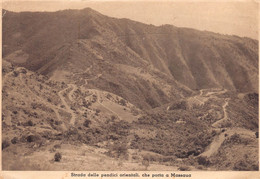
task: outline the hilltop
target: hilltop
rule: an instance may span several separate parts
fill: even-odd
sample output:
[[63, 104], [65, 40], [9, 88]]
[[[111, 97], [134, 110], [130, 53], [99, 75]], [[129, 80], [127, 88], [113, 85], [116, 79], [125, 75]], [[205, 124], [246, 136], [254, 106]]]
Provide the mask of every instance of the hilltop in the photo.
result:
[[[81, 10], [68, 10], [53, 12], [26, 12], [16, 13], [7, 11], [3, 19], [3, 56], [10, 58], [14, 56], [19, 57], [15, 62], [31, 70], [38, 71], [43, 74], [50, 76], [57, 71], [68, 68], [80, 72], [87, 69], [92, 63], [95, 64], [100, 60], [103, 65], [112, 64], [121, 64], [136, 67], [150, 66], [172, 79], [186, 86], [191, 89], [218, 88], [224, 88], [241, 92], [258, 91], [258, 41], [251, 39], [225, 35], [185, 28], [180, 28], [170, 25], [158, 26], [148, 25], [127, 19], [118, 19], [105, 16], [89, 8]], [[121, 66], [116, 69], [112, 68], [113, 71], [121, 70]], [[121, 85], [122, 81], [118, 81]]]

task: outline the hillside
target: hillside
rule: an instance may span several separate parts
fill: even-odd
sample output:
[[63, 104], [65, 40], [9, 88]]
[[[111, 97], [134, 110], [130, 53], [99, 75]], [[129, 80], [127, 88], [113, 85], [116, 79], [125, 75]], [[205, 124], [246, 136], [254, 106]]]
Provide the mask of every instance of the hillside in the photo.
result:
[[[50, 76], [56, 71], [62, 68], [73, 68], [85, 70], [95, 61], [102, 59], [110, 64], [122, 64], [136, 67], [151, 66], [166, 75], [170, 78], [192, 89], [217, 88], [224, 88], [243, 92], [258, 91], [258, 41], [247, 38], [242, 38], [235, 36], [230, 36], [184, 28], [178, 28], [170, 25], [158, 26], [148, 25], [126, 19], [118, 19], [105, 16], [89, 8], [81, 10], [69, 10], [54, 12], [38, 12], [40, 13], [26, 12], [16, 13], [7, 11], [3, 19], [3, 57], [17, 57], [16, 63], [30, 69]], [[84, 64], [82, 59], [78, 59], [84, 55]], [[78, 47], [74, 48], [77, 43]]]
[[[15, 67], [8, 62], [3, 61], [3, 111], [2, 116], [3, 136], [3, 170], [67, 170], [71, 168], [86, 170], [97, 170], [96, 166], [102, 164], [103, 168], [99, 170], [142, 170], [146, 169], [153, 170], [164, 170], [169, 169], [174, 170], [184, 168], [190, 170], [206, 169], [210, 166], [210, 170], [228, 169], [240, 169], [242, 161], [242, 170], [256, 170], [258, 166], [256, 161], [258, 141], [255, 137], [255, 133], [258, 129], [258, 111], [257, 107], [258, 99], [258, 94], [243, 94], [229, 93], [225, 90], [215, 89], [202, 90], [197, 95], [171, 103], [146, 112], [141, 110], [122, 98], [112, 93], [51, 80], [46, 77], [27, 70], [21, 67]], [[227, 155], [222, 156], [226, 149], [242, 153], [247, 157], [246, 161], [235, 156], [226, 159]], [[55, 153], [60, 152], [63, 158], [60, 163], [55, 163], [53, 158]], [[222, 165], [223, 161], [219, 158], [229, 162], [229, 168]], [[83, 160], [85, 169], [80, 167]], [[73, 157], [80, 158], [76, 163]], [[77, 154], [73, 151], [77, 147]], [[91, 167], [86, 163], [92, 163]], [[232, 143], [236, 144], [234, 149]], [[221, 156], [216, 158], [216, 154]], [[24, 165], [25, 161], [29, 165]], [[248, 149], [251, 153], [247, 154]]]
[[105, 16], [89, 8], [81, 10], [68, 10], [53, 12], [26, 12], [16, 13], [7, 11], [3, 19], [3, 41], [2, 136], [3, 170], [10, 170], [176, 170], [258, 170], [258, 68], [258, 41], [251, 39], [175, 27], [170, 25], [158, 26], [148, 25], [126, 19], [118, 19]]

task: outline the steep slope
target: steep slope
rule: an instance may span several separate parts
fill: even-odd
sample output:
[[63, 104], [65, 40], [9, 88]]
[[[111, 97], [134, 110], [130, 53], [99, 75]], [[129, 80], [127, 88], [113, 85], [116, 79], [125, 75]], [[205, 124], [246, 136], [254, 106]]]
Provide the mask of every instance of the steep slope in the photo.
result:
[[[132, 121], [137, 119], [142, 112], [129, 102], [113, 94], [106, 92], [84, 89], [72, 84], [67, 84], [51, 80], [46, 77], [30, 71], [22, 67], [15, 67], [8, 62], [3, 61], [3, 93], [2, 120], [2, 149], [3, 163], [2, 165], [4, 170], [67, 170], [71, 168], [86, 170], [97, 170], [99, 165], [103, 162], [103, 170], [110, 170], [112, 165], [114, 169], [123, 170], [138, 168], [140, 163], [139, 161], [135, 160], [131, 163], [127, 160], [122, 161], [124, 166], [120, 165], [118, 159], [106, 154], [115, 150], [108, 145], [112, 138], [121, 141], [128, 137], [127, 129], [122, 129], [119, 127], [129, 125]], [[63, 160], [59, 163], [54, 162], [55, 151], [61, 153]], [[80, 158], [79, 162], [75, 162], [75, 156]], [[72, 153], [75, 153], [75, 148], [77, 148], [78, 153], [73, 156]], [[111, 131], [112, 127], [117, 129]], [[82, 165], [83, 160], [86, 165]]]
[[118, 19], [105, 16], [89, 8], [81, 10], [68, 10], [55, 12], [35, 13], [29, 12], [15, 13], [7, 11], [3, 19], [3, 33], [4, 57], [12, 57], [17, 54], [22, 54], [22, 60], [17, 59], [17, 63], [30, 69], [35, 70], [39, 70], [41, 73], [49, 75], [54, 71], [62, 64], [66, 67], [65, 63], [69, 57], [75, 61], [71, 62], [78, 68], [88, 69], [86, 65], [78, 62], [78, 58], [70, 54], [70, 45], [78, 43], [77, 51], [81, 49], [87, 52], [78, 54], [82, 58], [92, 61], [96, 59], [103, 59], [113, 64], [124, 64], [143, 68], [143, 65], [147, 64], [165, 74], [170, 78], [193, 89], [211, 88], [215, 87], [241, 91], [241, 92], [258, 91], [258, 41], [247, 38], [242, 38], [235, 36], [229, 36], [203, 31], [205, 32], [184, 28], [179, 28], [168, 25], [158, 27], [144, 24], [126, 19]]
[[[3, 170], [67, 170], [72, 167], [76, 170], [173, 170], [184, 168], [188, 170], [208, 169], [217, 170], [223, 169], [234, 170], [257, 170], [257, 153], [258, 141], [254, 134], [258, 129], [258, 93], [236, 93], [225, 90], [217, 89], [202, 90], [193, 96], [187, 97], [153, 109], [149, 111], [144, 111], [119, 96], [109, 92], [95, 89], [88, 89], [89, 85], [72, 84], [54, 81], [42, 75], [37, 74], [22, 67], [15, 67], [4, 60], [3, 65], [2, 142]], [[224, 154], [231, 151], [242, 152], [245, 158], [235, 155], [228, 156]], [[61, 162], [55, 162], [54, 157], [58, 151], [62, 156]], [[251, 150], [250, 156], [245, 150]], [[227, 169], [223, 162], [229, 165]], [[102, 168], [98, 167], [102, 162]], [[249, 163], [255, 163], [251, 167]], [[76, 162], [74, 157], [79, 158]]]
[[[258, 127], [258, 42], [252, 39], [229, 36], [166, 25], [158, 27], [144, 24], [126, 19], [118, 19], [105, 16], [91, 9], [87, 8], [82, 10], [69, 10], [54, 12], [26, 12], [16, 13], [7, 11], [3, 19], [3, 106], [2, 110], [3, 142], [3, 170], [51, 170], [67, 170], [72, 168], [86, 170], [206, 170], [258, 170], [258, 142], [256, 133]], [[60, 152], [63, 158], [58, 162], [53, 161], [55, 152]], [[78, 153], [73, 152], [77, 147]], [[244, 157], [238, 156], [241, 152]], [[247, 155], [249, 149], [251, 154]]]
[[[53, 14], [58, 19], [70, 19], [73, 23], [68, 24], [56, 21], [58, 28], [50, 31], [53, 35], [47, 35], [48, 25], [53, 28], [53, 24], [44, 24], [39, 33], [35, 34], [33, 39], [29, 38], [23, 45], [23, 49], [19, 51], [24, 56], [28, 57], [27, 62], [23, 63], [12, 53], [3, 57], [6, 59], [12, 59], [11, 61], [16, 64], [14, 58], [18, 64], [37, 71], [52, 77], [52, 79], [67, 81], [84, 85], [88, 84], [89, 87], [102, 89], [114, 93], [123, 97], [139, 107], [140, 108], [149, 108], [159, 106], [177, 98], [191, 94], [191, 90], [165, 75], [161, 72], [155, 69], [145, 61], [141, 57], [128, 47], [112, 32], [100, 26], [101, 22], [96, 21], [95, 19], [102, 19], [99, 14], [89, 9], [82, 11], [73, 11], [57, 12]], [[72, 34], [77, 35], [76, 30], [72, 26], [78, 26], [78, 21], [85, 17], [86, 19], [81, 23], [80, 32], [80, 39], [76, 39]], [[124, 72], [126, 68], [132, 68], [142, 72], [132, 74]], [[71, 34], [62, 34], [58, 29], [68, 29]], [[36, 41], [41, 39], [40, 47], [36, 47], [32, 41]], [[13, 22], [13, 19], [7, 19], [7, 22]], [[76, 14], [68, 15], [69, 12], [73, 12]], [[93, 28], [97, 35], [92, 34]], [[53, 17], [40, 14], [48, 18]], [[71, 28], [67, 28], [65, 25], [71, 26]], [[10, 44], [12, 40], [6, 40]], [[9, 44], [5, 47], [9, 50]], [[26, 12], [24, 16], [28, 18]], [[32, 17], [35, 18], [44, 18], [42, 17]], [[10, 31], [5, 34], [9, 35]], [[163, 84], [164, 88], [160, 88]], [[102, 75], [97, 78], [98, 75]], [[48, 20], [53, 21], [53, 19]]]

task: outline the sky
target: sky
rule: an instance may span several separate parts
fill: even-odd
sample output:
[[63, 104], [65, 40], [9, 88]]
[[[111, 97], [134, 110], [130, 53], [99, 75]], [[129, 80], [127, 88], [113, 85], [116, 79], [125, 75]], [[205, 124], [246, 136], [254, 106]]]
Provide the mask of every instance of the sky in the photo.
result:
[[190, 1], [172, 1], [168, 0], [156, 1], [155, 0], [151, 1], [127, 1], [123, 0], [119, 1], [89, 0], [60, 0], [54, 1], [46, 0], [36, 1], [38, 0], [25, 1], [3, 0], [3, 8], [12, 11], [20, 12], [21, 11], [54, 11], [66, 9], [81, 9], [89, 7], [105, 15], [118, 18], [127, 18], [148, 24], [158, 25], [171, 24], [180, 27], [187, 27], [202, 30], [212, 31], [217, 33], [242, 36], [258, 39], [258, 34], [259, 6], [255, 1], [230, 1], [228, 2], [223, 0], [217, 1]]

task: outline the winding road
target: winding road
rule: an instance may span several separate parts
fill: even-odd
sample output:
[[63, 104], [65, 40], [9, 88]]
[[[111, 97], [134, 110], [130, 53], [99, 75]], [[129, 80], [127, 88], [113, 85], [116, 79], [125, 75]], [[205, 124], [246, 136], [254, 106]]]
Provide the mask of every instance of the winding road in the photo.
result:
[[223, 109], [224, 114], [222, 119], [219, 120], [212, 124], [212, 127], [216, 128], [220, 128], [222, 123], [228, 120], [226, 108], [228, 105], [229, 99], [225, 99], [225, 102], [222, 107]]
[[[224, 142], [225, 138], [225, 134], [229, 134], [233, 131], [231, 130], [229, 130], [224, 133], [222, 133], [216, 136], [213, 140], [209, 146], [206, 150], [206, 151], [201, 154], [200, 155], [200, 156], [204, 156], [209, 157], [214, 154], [218, 151], [222, 143]], [[229, 119], [227, 113], [226, 108], [230, 99], [226, 97], [225, 102], [222, 106], [223, 112], [223, 118], [219, 120], [212, 124], [212, 127], [215, 128], [219, 128], [221, 131], [221, 123]], [[208, 93], [204, 95], [207, 97], [211, 97], [212, 95], [225, 93], [226, 91], [225, 89], [221, 91], [211, 92], [206, 92]], [[202, 95], [202, 90], [200, 90], [200, 95]]]
[[242, 128], [231, 128], [229, 129], [228, 129], [224, 132], [215, 137], [212, 142], [206, 150], [206, 151], [199, 155], [200, 156], [210, 157], [211, 156], [217, 152], [226, 138], [225, 135], [230, 136], [234, 135], [232, 134], [237, 134], [250, 138], [255, 138], [255, 133], [253, 131]]
[[[71, 114], [71, 118], [70, 123], [72, 125], [74, 125], [76, 120], [76, 116], [74, 112], [70, 107], [65, 100], [64, 95], [63, 97], [64, 90], [65, 92], [68, 88], [72, 87], [72, 90], [70, 90], [74, 92], [76, 89], [76, 85], [72, 84], [68, 84], [68, 87], [58, 92], [58, 94], [62, 102], [62, 103], [65, 107], [68, 113], [69, 112]], [[68, 96], [71, 101], [72, 97], [71, 94], [72, 96], [72, 92], [70, 92]]]
[[[200, 156], [210, 157], [211, 156], [217, 152], [226, 138], [226, 136], [230, 136], [234, 134], [238, 134], [254, 138], [254, 132], [246, 129], [240, 128], [228, 128], [230, 129], [226, 129], [226, 131], [221, 133], [215, 137], [211, 143], [204, 152], [199, 155]], [[225, 101], [226, 102], [222, 105], [223, 113], [223, 118], [219, 120], [212, 124], [212, 126], [213, 128], [221, 130], [222, 125], [221, 125], [223, 122], [228, 120], [227, 107], [229, 103], [230, 98], [226, 98]], [[224, 90], [217, 92], [209, 92], [204, 96], [210, 96], [216, 94], [222, 94], [226, 92], [225, 88]]]
[[[58, 109], [62, 110], [64, 110], [46, 101], [42, 98], [35, 94], [28, 85], [25, 85], [26, 88], [37, 98], [39, 102], [44, 103], [45, 105], [50, 107], [54, 112], [56, 116], [59, 121], [62, 121], [61, 128], [62, 126], [62, 130], [66, 130], [67, 128], [62, 119], [58, 111]], [[25, 84], [21, 76], [22, 75], [19, 75], [19, 79], [21, 83], [21, 84]]]

